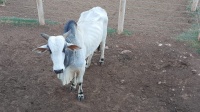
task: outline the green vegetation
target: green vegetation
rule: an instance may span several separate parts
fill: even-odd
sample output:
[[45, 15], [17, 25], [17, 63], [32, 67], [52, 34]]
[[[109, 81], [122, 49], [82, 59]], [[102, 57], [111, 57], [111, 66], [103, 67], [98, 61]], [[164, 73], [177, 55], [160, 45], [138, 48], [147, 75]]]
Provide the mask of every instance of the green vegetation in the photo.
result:
[[[11, 17], [0, 17], [0, 23], [11, 24], [19, 26], [27, 25], [25, 26], [34, 25], [39, 25], [39, 21], [36, 19], [25, 18]], [[49, 20], [45, 20], [46, 24], [52, 25], [57, 24], [59, 23], [54, 21]]]
[[126, 36], [130, 36], [134, 33], [130, 31], [125, 29], [122, 34]]
[[[109, 37], [110, 36], [111, 36], [116, 34], [117, 32], [117, 30], [112, 28], [108, 28], [107, 32]], [[123, 33], [121, 34], [126, 36], [130, 36], [134, 33], [130, 31], [125, 29]]]
[[107, 31], [108, 36], [112, 36], [112, 35], [116, 34], [117, 30], [112, 28], [108, 28]]
[[[0, 17], [0, 23], [9, 24], [11, 24], [17, 26], [30, 26], [39, 25], [39, 21], [36, 19], [25, 18], [11, 17]], [[116, 34], [117, 30], [112, 28], [108, 28], [108, 36], [112, 36]], [[59, 24], [61, 23], [49, 20], [45, 20], [46, 24], [51, 25]], [[132, 32], [125, 29], [123, 33], [122, 34], [122, 35], [129, 36], [133, 34]]]
[[[189, 30], [181, 34], [177, 37], [178, 40], [187, 42], [188, 43], [192, 46], [191, 47], [195, 48], [198, 53], [200, 54], [200, 44], [198, 40], [198, 36], [200, 32], [200, 30], [199, 32], [200, 26], [196, 23], [194, 23], [190, 29], [187, 29]], [[200, 10], [198, 7], [196, 11], [192, 12], [191, 12], [191, 8], [192, 0], [190, 0], [189, 3], [188, 7], [187, 5], [187, 10], [190, 11], [191, 13], [191, 16], [195, 18], [199, 18], [200, 20], [199, 16], [200, 18]]]
[[0, 4], [3, 4], [5, 1], [6, 0], [0, 0]]
[[199, 32], [199, 28], [198, 25], [193, 25], [192, 28], [185, 32], [179, 35], [177, 38], [179, 41], [183, 41], [188, 43], [192, 47], [195, 49], [196, 49], [197, 52], [200, 53], [200, 44], [197, 37], [198, 37]]
[[189, 1], [188, 5], [189, 4], [186, 8], [187, 11], [189, 11], [191, 16], [196, 17], [198, 16], [200, 10], [198, 6], [197, 9], [197, 10], [193, 12], [191, 10], [192, 5], [193, 1], [194, 0], [189, 0], [188, 3]]

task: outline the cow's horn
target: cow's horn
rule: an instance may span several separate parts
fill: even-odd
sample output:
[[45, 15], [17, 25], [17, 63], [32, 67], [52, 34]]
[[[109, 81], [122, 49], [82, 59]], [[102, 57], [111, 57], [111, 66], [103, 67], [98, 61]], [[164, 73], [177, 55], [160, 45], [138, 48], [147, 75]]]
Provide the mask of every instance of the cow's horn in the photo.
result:
[[71, 33], [71, 30], [70, 30], [62, 35], [64, 36], [62, 37], [67, 38], [70, 33]]
[[44, 33], [41, 33], [41, 36], [47, 40], [48, 40], [50, 36]]

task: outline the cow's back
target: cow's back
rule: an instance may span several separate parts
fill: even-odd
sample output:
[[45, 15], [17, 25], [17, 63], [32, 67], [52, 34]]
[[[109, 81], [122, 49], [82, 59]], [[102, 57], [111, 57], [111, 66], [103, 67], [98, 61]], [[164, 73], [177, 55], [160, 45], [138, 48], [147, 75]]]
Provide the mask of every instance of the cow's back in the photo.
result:
[[106, 19], [107, 18], [107, 14], [105, 10], [100, 7], [95, 7], [87, 11], [81, 13], [81, 15], [79, 19], [78, 23], [86, 21], [98, 21], [100, 19]]
[[100, 43], [105, 37], [104, 35], [103, 37], [105, 30], [104, 32], [104, 27], [107, 27], [108, 19], [107, 14], [105, 10], [99, 7], [95, 7], [88, 11], [82, 12], [78, 22], [78, 28], [83, 38], [86, 50], [86, 57], [88, 56], [96, 50]]

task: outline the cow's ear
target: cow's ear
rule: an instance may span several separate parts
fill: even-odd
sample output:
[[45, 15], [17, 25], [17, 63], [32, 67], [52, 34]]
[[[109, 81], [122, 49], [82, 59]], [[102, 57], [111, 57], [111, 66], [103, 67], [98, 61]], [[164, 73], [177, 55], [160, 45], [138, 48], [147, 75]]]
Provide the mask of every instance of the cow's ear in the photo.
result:
[[72, 44], [69, 44], [68, 42], [67, 47], [68, 49], [73, 50], [77, 50], [82, 48], [76, 45]]
[[47, 45], [43, 45], [39, 47], [32, 50], [32, 51], [37, 53], [40, 54], [41, 54], [47, 51], [48, 50], [48, 46]]

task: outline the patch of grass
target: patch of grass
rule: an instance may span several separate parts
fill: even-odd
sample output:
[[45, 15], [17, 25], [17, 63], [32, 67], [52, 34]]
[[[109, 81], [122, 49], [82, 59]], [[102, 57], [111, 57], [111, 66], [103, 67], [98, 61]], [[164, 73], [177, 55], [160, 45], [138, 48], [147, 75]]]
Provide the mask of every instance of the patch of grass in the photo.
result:
[[183, 33], [178, 36], [177, 35], [177, 39], [180, 41], [183, 41], [189, 44], [189, 46], [190, 44], [193, 49], [194, 47], [199, 54], [200, 52], [200, 44], [198, 40], [199, 29], [198, 25], [193, 25], [192, 28], [187, 31]]
[[[39, 25], [39, 21], [36, 19], [25, 18], [11, 17], [0, 17], [0, 23], [11, 24], [19, 26], [27, 25], [25, 26], [34, 25]], [[46, 24], [53, 25], [54, 25], [59, 23], [54, 21], [49, 20], [45, 20]]]
[[[117, 34], [117, 30], [112, 28], [108, 28], [107, 32], [109, 37], [110, 36]], [[125, 29], [122, 34], [123, 35], [128, 36], [130, 36], [134, 33], [130, 31]]]
[[[185, 32], [179, 35], [177, 38], [179, 41], [183, 41], [187, 43], [193, 48], [200, 54], [200, 44], [198, 40], [198, 36], [200, 32], [200, 30], [199, 32], [200, 26], [196, 23], [197, 24], [193, 24], [193, 26]], [[193, 0], [189, 0], [189, 5], [187, 7], [187, 11], [189, 11], [191, 16], [197, 18], [199, 17], [200, 13], [200, 8], [197, 8], [197, 10], [193, 12], [192, 13], [191, 8]]]
[[134, 33], [130, 31], [125, 29], [122, 34], [126, 36], [130, 36]]
[[0, 4], [3, 4], [5, 1], [6, 0], [0, 0]]
[[200, 8], [198, 6], [196, 11], [191, 11], [191, 7], [192, 7], [193, 0], [189, 0], [188, 3], [187, 7], [186, 5], [186, 10], [190, 12], [189, 14], [194, 17], [198, 16], [199, 12], [200, 12]]
[[[39, 21], [36, 19], [25, 18], [11, 17], [0, 17], [0, 23], [8, 24], [12, 24], [16, 26], [28, 26], [39, 25]], [[108, 36], [111, 36], [117, 34], [117, 30], [112, 28], [108, 28], [107, 30]], [[45, 20], [45, 23], [49, 25], [54, 25], [59, 24], [61, 23], [49, 20]], [[132, 32], [128, 30], [124, 30], [124, 32], [122, 34], [126, 36], [129, 36], [133, 34]]]
[[114, 35], [115, 33], [116, 35], [117, 30], [112, 28], [108, 28], [107, 30], [107, 34], [110, 36]]

